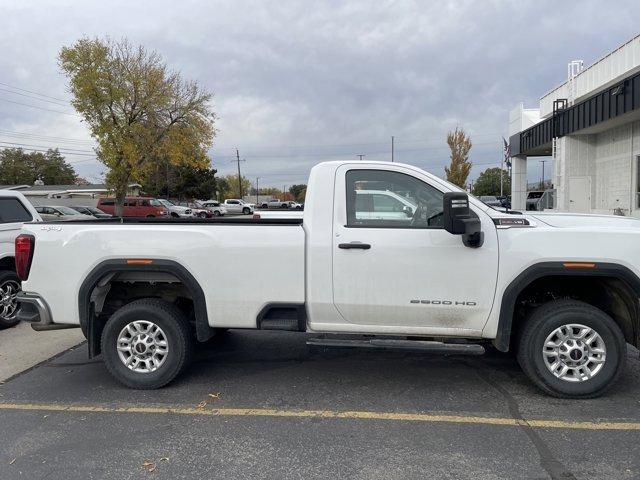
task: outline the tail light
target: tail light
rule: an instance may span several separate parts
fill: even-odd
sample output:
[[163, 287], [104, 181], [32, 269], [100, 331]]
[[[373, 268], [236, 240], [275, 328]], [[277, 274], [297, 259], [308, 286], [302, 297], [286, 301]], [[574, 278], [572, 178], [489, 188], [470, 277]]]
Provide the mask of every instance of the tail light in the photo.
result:
[[20, 280], [27, 281], [32, 261], [35, 243], [35, 237], [31, 235], [22, 234], [15, 238], [15, 257], [16, 273]]

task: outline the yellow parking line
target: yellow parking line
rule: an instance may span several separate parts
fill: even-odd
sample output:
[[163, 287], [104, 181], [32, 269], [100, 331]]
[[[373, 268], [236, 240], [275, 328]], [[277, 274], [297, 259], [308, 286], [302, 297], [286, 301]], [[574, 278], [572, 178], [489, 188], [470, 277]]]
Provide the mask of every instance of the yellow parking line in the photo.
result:
[[434, 423], [474, 424], [504, 426], [528, 426], [536, 428], [590, 430], [640, 430], [640, 422], [628, 422], [596, 421], [592, 422], [534, 419], [521, 420], [512, 418], [418, 413], [406, 413], [359, 411], [305, 410], [287, 410], [260, 408], [199, 408], [172, 406], [165, 407], [145, 406], [115, 406], [91, 405], [12, 403], [0, 403], [0, 411], [74, 412], [79, 413], [121, 413], [144, 414], [166, 414], [212, 416], [237, 416], [260, 417], [299, 418], [347, 419], [368, 420], [403, 421]]

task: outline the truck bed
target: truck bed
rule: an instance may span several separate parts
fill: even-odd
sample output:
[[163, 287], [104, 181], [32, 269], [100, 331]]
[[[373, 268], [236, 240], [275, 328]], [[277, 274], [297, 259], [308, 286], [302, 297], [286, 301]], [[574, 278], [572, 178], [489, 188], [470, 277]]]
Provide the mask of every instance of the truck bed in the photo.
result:
[[151, 259], [178, 263], [186, 269], [201, 287], [205, 296], [209, 323], [211, 327], [256, 328], [256, 320], [262, 309], [270, 303], [305, 304], [305, 236], [301, 218], [269, 219], [254, 219], [250, 217], [232, 217], [228, 218], [199, 219], [120, 218], [73, 221], [59, 221], [25, 224], [22, 232], [34, 235], [35, 243], [32, 266], [28, 280], [23, 283], [24, 292], [38, 292], [47, 302], [56, 323], [79, 324], [78, 299], [82, 281], [103, 263], [117, 259]]

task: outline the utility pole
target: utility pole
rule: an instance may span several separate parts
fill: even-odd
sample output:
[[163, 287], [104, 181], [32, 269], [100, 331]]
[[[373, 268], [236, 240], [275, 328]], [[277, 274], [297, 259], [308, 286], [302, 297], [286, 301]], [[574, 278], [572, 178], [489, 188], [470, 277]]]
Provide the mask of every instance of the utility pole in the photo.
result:
[[391, 136], [391, 162], [394, 162], [394, 136]]
[[358, 155], [360, 161], [362, 161], [365, 155], [366, 154], [357, 154], [357, 157]]
[[256, 177], [256, 206], [258, 205], [259, 201], [259, 177]]
[[545, 190], [545, 164], [547, 160], [539, 160], [542, 164], [542, 178], [541, 189]]
[[239, 153], [238, 149], [236, 149], [237, 159], [238, 179], [238, 186], [239, 198], [241, 201], [242, 197], [242, 179], [240, 169], [240, 160]]

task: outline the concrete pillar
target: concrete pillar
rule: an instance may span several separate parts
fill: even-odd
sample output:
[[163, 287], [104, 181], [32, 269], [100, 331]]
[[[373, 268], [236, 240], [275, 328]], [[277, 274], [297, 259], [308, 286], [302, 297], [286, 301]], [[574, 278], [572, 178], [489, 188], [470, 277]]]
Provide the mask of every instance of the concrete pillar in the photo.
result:
[[511, 190], [511, 208], [515, 210], [526, 210], [527, 182], [527, 156], [515, 156], [511, 158], [512, 167]]

